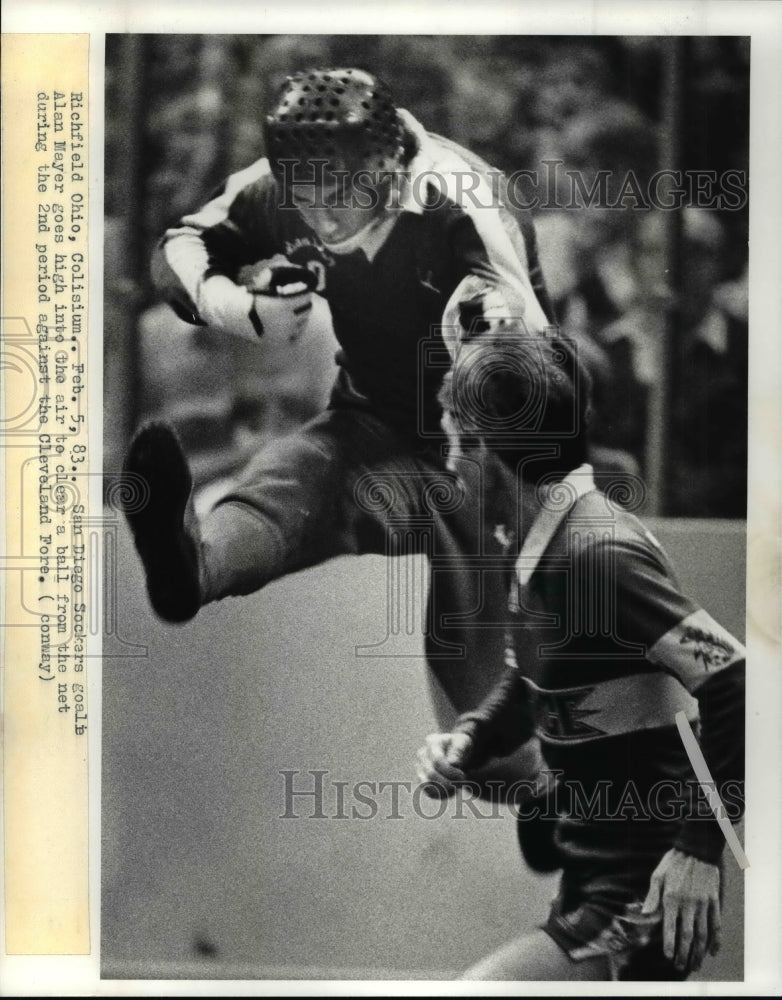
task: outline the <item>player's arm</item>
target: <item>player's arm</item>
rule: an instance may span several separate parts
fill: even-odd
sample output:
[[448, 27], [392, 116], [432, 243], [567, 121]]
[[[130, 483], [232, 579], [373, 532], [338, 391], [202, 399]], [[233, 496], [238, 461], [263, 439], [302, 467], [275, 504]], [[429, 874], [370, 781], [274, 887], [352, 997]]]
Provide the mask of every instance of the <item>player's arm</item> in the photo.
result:
[[[648, 911], [663, 907], [663, 950], [681, 969], [698, 970], [706, 954], [716, 954], [720, 946], [721, 911], [720, 870], [719, 863], [725, 847], [725, 839], [700, 785], [692, 785], [689, 806], [674, 847], [663, 858], [653, 874], [645, 906]], [[744, 693], [745, 661], [742, 657], [707, 677], [693, 692], [698, 700], [700, 719], [700, 745], [716, 788], [729, 819], [735, 822], [743, 812], [745, 726], [744, 721]], [[719, 642], [730, 641], [738, 656], [741, 646], [722, 630]]]
[[544, 313], [548, 324], [552, 327], [557, 327], [557, 318], [545, 278], [539, 251], [537, 231], [534, 222], [523, 212], [516, 220], [520, 231], [527, 262], [527, 269], [534, 294]]
[[452, 732], [431, 734], [417, 754], [417, 771], [419, 780], [436, 787], [440, 794], [453, 794], [459, 784], [468, 780], [468, 770], [477, 769], [492, 759], [507, 756], [530, 739], [534, 729], [527, 691], [519, 672], [515, 667], [508, 667], [496, 685], [477, 708], [460, 716]]
[[[618, 625], [621, 636], [645, 643], [648, 660], [675, 677], [698, 700], [701, 748], [720, 797], [731, 809], [728, 816], [735, 822], [743, 809], [745, 652], [741, 644], [701, 607], [683, 595], [661, 551], [656, 551], [650, 535], [649, 547], [618, 544], [614, 547]], [[663, 857], [651, 880], [645, 906], [647, 912], [662, 908], [665, 953], [682, 969], [697, 970], [707, 952], [715, 952], [719, 946], [720, 920], [720, 879], [719, 862], [725, 843], [723, 834], [706, 801], [700, 785], [692, 784], [693, 793], [673, 849]]]
[[[454, 355], [460, 343], [509, 329], [541, 335], [553, 326], [553, 316], [543, 309], [550, 306], [541, 272], [533, 229], [531, 237], [525, 240], [516, 220], [498, 203], [497, 192], [480, 187], [475, 193], [476, 205], [467, 198], [461, 208], [454, 210], [448, 224], [448, 240], [452, 278], [456, 285], [443, 312], [444, 337], [449, 348]], [[535, 279], [541, 294], [539, 298], [530, 273], [535, 273]]]
[[[620, 637], [645, 645], [647, 660], [674, 677], [699, 702], [699, 742], [718, 792], [729, 807], [729, 818], [735, 822], [742, 814], [742, 790], [744, 774], [744, 698], [746, 653], [743, 645], [706, 611], [682, 592], [665, 557], [650, 534], [648, 546], [619, 543], [612, 544], [613, 560], [612, 571], [616, 579], [616, 617]], [[705, 806], [705, 796], [698, 808], [696, 802], [683, 821], [675, 847], [705, 862], [715, 864], [719, 861], [725, 841], [717, 821]]]
[[272, 276], [268, 269], [248, 282], [242, 275], [260, 260], [271, 258], [280, 252], [279, 240], [275, 237], [278, 190], [266, 160], [261, 160], [246, 169], [230, 177], [210, 201], [198, 211], [185, 217], [165, 233], [153, 256], [152, 268], [153, 280], [180, 317], [192, 323], [209, 326], [250, 339], [256, 339], [268, 329], [299, 330], [308, 317], [311, 308], [309, 286], [297, 295], [282, 299], [272, 294]]

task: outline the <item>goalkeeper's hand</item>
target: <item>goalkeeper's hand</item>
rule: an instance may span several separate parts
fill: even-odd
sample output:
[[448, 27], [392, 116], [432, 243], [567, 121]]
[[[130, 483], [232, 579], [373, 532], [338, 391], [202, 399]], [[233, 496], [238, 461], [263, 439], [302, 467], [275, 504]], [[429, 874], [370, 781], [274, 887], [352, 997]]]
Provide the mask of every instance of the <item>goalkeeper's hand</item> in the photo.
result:
[[253, 278], [251, 288], [238, 285], [226, 276], [214, 275], [204, 280], [199, 289], [197, 304], [199, 314], [207, 325], [220, 331], [255, 341], [266, 334], [275, 338], [294, 339], [302, 332], [309, 318], [312, 306], [311, 293], [316, 277], [304, 268], [287, 267], [283, 268], [265, 268]]
[[417, 776], [423, 784], [426, 794], [434, 798], [446, 798], [452, 796], [460, 784], [464, 784], [468, 779], [463, 767], [472, 750], [472, 739], [466, 732], [438, 733], [427, 736], [425, 743], [417, 752]]

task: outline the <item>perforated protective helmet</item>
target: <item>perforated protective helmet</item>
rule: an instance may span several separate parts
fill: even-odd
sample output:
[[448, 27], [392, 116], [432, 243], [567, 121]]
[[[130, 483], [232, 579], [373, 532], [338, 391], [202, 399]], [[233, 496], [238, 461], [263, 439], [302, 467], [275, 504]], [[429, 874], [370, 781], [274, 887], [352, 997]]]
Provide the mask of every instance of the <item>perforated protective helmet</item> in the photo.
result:
[[[380, 173], [398, 168], [402, 151], [403, 130], [387, 87], [372, 74], [358, 69], [345, 68], [303, 71], [288, 78], [271, 113], [267, 116], [265, 130], [267, 155], [275, 176], [291, 178], [313, 169], [308, 165], [314, 160], [327, 160], [330, 164], [338, 162], [352, 173], [362, 169]], [[283, 168], [282, 161], [295, 161], [294, 165]]]

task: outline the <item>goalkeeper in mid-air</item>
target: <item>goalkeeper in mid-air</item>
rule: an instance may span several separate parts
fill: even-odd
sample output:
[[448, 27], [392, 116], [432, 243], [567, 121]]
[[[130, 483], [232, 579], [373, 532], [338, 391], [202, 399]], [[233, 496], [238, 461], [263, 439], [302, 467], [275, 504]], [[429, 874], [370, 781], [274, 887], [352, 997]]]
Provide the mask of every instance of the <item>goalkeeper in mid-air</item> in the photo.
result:
[[[229, 178], [211, 201], [166, 232], [155, 259], [155, 279], [181, 317], [248, 339], [306, 336], [312, 293], [326, 298], [339, 344], [339, 371], [327, 410], [303, 428], [264, 447], [236, 486], [198, 523], [192, 510], [189, 466], [174, 432], [164, 424], [147, 425], [132, 440], [125, 471], [147, 481], [148, 503], [127, 513], [155, 612], [168, 622], [187, 622], [205, 603], [255, 591], [279, 577], [344, 553], [389, 552], [388, 525], [409, 525], [416, 546], [440, 567], [433, 577], [426, 641], [429, 660], [455, 709], [470, 708], [492, 679], [474, 672], [467, 652], [481, 614], [493, 622], [492, 591], [505, 598], [479, 566], [485, 551], [481, 491], [467, 496], [445, 463], [438, 392], [454, 356], [514, 319], [515, 327], [535, 336], [549, 336], [551, 319], [531, 221], [514, 218], [503, 203], [503, 175], [457, 145], [430, 132], [393, 102], [383, 83], [368, 72], [350, 68], [300, 72], [287, 79], [264, 122], [266, 156]], [[488, 466], [477, 471], [486, 485], [493, 474]], [[491, 630], [482, 629], [480, 641], [491, 641]]]

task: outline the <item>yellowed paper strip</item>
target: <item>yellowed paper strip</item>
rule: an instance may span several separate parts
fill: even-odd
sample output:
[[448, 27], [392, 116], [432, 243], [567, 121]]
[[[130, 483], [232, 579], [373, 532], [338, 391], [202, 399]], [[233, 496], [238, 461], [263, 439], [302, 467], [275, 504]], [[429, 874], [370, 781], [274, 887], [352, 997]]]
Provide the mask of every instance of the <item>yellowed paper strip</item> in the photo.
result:
[[2, 42], [3, 217], [2, 258], [2, 451], [6, 520], [2, 559], [3, 577], [5, 920], [7, 954], [89, 954], [88, 867], [88, 767], [87, 642], [89, 613], [87, 598], [89, 459], [87, 413], [88, 35], [4, 34]]

